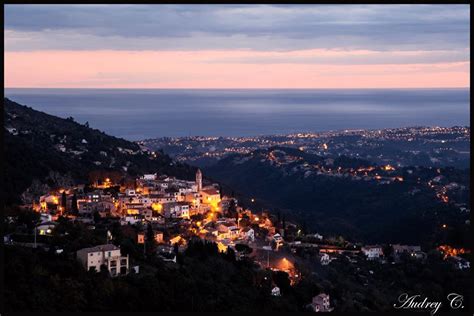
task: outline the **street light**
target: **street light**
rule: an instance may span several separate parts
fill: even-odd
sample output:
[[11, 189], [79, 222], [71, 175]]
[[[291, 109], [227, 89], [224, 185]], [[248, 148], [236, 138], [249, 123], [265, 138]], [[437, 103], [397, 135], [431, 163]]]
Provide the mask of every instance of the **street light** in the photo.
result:
[[34, 224], [34, 248], [37, 248], [37, 230], [38, 224], [41, 222], [39, 221], [35, 221]]

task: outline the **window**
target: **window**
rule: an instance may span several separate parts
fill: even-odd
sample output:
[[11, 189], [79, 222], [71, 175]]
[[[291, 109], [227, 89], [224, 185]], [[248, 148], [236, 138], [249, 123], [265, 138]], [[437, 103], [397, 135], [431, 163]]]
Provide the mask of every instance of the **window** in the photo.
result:
[[109, 258], [111, 256], [111, 252], [109, 250], [108, 255]]
[[90, 253], [89, 256], [93, 256], [93, 253]]

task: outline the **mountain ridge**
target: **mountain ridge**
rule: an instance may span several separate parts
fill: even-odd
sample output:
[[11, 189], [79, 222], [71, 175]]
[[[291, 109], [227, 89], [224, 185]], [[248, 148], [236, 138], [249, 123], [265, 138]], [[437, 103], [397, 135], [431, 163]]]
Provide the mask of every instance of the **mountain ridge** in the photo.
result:
[[196, 168], [185, 164], [175, 162], [167, 155], [161, 152], [151, 152], [141, 147], [136, 143], [108, 135], [96, 129], [90, 128], [87, 123], [83, 125], [75, 122], [73, 118], [64, 119], [35, 110], [30, 107], [19, 104], [4, 97], [4, 125], [5, 183], [10, 184], [5, 186], [6, 204], [20, 203], [20, 196], [31, 184], [34, 178], [44, 182], [50, 172], [57, 172], [61, 174], [67, 174], [74, 180], [82, 183], [87, 182], [91, 172], [118, 172], [123, 175], [128, 174], [133, 176], [142, 173], [153, 173], [157, 172], [188, 179], [193, 179]]

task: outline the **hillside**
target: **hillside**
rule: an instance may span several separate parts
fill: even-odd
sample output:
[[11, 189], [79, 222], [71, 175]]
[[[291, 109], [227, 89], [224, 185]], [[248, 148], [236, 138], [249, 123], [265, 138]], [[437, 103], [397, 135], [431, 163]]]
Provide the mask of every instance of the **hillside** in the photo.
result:
[[173, 162], [171, 158], [161, 152], [152, 153], [141, 149], [139, 145], [133, 142], [107, 135], [100, 131], [78, 123], [71, 118], [63, 119], [38, 111], [4, 98], [4, 120], [5, 184], [4, 191], [6, 199], [6, 204], [19, 203], [21, 194], [32, 184], [34, 178], [44, 183], [51, 179], [51, 174], [56, 172], [78, 182], [88, 182], [91, 172], [116, 171], [123, 175], [127, 174], [131, 176], [142, 173], [157, 172], [188, 179], [194, 177], [195, 169], [187, 165]]
[[[340, 235], [356, 240], [362, 240], [366, 242], [394, 242], [431, 244], [447, 237], [451, 242], [465, 240], [460, 236], [450, 236], [439, 229], [443, 222], [467, 232], [467, 226], [463, 222], [469, 218], [469, 214], [460, 212], [456, 204], [468, 202], [469, 188], [469, 177], [464, 171], [452, 168], [440, 169], [417, 167], [407, 167], [394, 170], [388, 167], [375, 165], [363, 160], [341, 156], [336, 159], [326, 159], [290, 148], [274, 147], [267, 150], [259, 150], [246, 155], [233, 155], [219, 161], [216, 165], [204, 169], [205, 173], [248, 196], [252, 196], [275, 211], [278, 210], [306, 225], [308, 229], [315, 230], [323, 234]], [[457, 183], [449, 185], [427, 185], [439, 175], [438, 170], [442, 173], [445, 183]], [[451, 203], [444, 203], [439, 199], [435, 190], [446, 193]], [[450, 186], [459, 188], [450, 190]]]

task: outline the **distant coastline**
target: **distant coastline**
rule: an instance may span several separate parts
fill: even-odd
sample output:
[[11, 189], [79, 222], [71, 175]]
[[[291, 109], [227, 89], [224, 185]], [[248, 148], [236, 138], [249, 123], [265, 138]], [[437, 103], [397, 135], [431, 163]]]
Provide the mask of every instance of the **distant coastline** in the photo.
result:
[[80, 123], [88, 122], [91, 127], [99, 129], [116, 136], [131, 140], [138, 140], [163, 137], [208, 136], [221, 136], [228, 137], [287, 134], [302, 132], [319, 132], [352, 129], [367, 129], [394, 128], [414, 126], [469, 126], [470, 102], [470, 88], [423, 89], [222, 89], [44, 89], [4, 88], [5, 96], [17, 102], [30, 105], [34, 109], [62, 117], [72, 117]]

